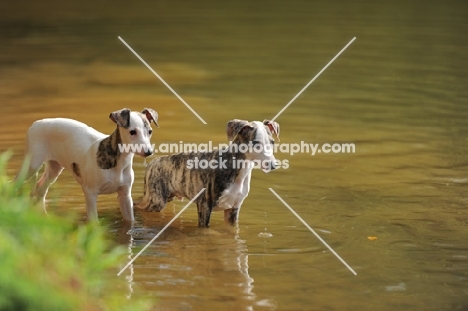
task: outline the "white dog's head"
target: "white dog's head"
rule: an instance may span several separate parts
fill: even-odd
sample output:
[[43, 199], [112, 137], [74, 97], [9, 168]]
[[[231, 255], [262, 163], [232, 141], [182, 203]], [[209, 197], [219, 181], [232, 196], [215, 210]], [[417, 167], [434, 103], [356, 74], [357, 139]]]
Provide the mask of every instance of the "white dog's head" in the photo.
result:
[[151, 155], [154, 151], [152, 147], [150, 139], [152, 135], [151, 121], [158, 127], [158, 115], [155, 110], [148, 108], [143, 109], [142, 113], [133, 111], [127, 108], [125, 108], [111, 113], [109, 117], [118, 126], [121, 139], [121, 143], [129, 148], [128, 150], [134, 153], [144, 157]]
[[246, 156], [247, 159], [259, 164], [264, 172], [268, 172], [276, 168], [276, 160], [273, 153], [274, 142], [273, 135], [274, 133], [279, 140], [279, 124], [276, 122], [265, 120], [262, 122], [257, 121], [247, 122], [249, 121], [235, 119], [228, 122], [226, 130], [228, 139], [239, 145], [239, 150], [242, 150], [242, 146], [247, 146], [247, 152], [243, 152]]

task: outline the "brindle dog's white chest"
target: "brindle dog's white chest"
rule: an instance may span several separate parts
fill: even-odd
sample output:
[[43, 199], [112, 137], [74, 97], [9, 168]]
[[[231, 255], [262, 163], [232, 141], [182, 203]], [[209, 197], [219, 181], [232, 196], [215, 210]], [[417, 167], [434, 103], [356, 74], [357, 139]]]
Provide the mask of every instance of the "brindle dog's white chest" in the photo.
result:
[[248, 193], [248, 189], [245, 187], [244, 182], [238, 183], [240, 182], [234, 182], [227, 188], [223, 192], [218, 201], [217, 206], [212, 210], [216, 211], [220, 211], [233, 208], [240, 203], [247, 197]]

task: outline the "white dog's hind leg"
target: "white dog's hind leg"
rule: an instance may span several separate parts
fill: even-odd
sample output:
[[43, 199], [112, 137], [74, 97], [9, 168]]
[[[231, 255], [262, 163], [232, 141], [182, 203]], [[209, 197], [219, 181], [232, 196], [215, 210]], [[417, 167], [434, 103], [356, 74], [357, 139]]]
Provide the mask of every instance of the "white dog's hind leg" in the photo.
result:
[[131, 195], [131, 186], [125, 185], [126, 186], [122, 186], [117, 190], [118, 196], [117, 196], [121, 212], [124, 219], [124, 220], [133, 222], [134, 220], [133, 205], [133, 201]]
[[41, 168], [45, 161], [45, 156], [41, 153], [36, 154], [34, 153], [26, 152], [22, 163], [20, 169], [15, 176], [13, 180], [13, 181], [17, 181], [19, 177], [24, 178], [24, 181], [28, 181], [32, 176], [37, 175], [38, 172], [40, 168]]
[[45, 163], [45, 168], [43, 174], [37, 183], [35, 193], [38, 199], [38, 200], [42, 201], [43, 206], [46, 213], [45, 198], [49, 188], [51, 184], [55, 182], [63, 170], [63, 168], [57, 161], [50, 160]]
[[31, 163], [30, 159], [30, 155], [25, 155], [25, 156], [20, 168], [12, 181], [16, 183], [20, 180], [22, 182], [28, 182], [29, 185], [29, 189], [31, 189], [31, 194], [30, 192], [31, 197], [35, 197], [35, 189], [38, 179], [38, 172], [41, 167], [43, 164], [42, 162], [35, 166]]

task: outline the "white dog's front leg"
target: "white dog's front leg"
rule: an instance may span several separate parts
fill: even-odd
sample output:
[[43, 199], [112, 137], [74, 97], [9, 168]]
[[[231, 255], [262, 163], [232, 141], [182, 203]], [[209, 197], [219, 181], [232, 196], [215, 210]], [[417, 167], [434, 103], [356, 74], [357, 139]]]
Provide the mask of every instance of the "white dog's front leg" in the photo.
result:
[[95, 190], [84, 187], [83, 186], [83, 190], [85, 197], [86, 204], [87, 218], [88, 221], [97, 221], [98, 219], [97, 206], [97, 200], [98, 194]]
[[134, 221], [133, 205], [133, 201], [131, 195], [131, 187], [127, 186], [122, 186], [117, 189], [118, 196], [117, 196], [119, 203], [121, 212], [124, 219], [124, 220], [132, 222]]

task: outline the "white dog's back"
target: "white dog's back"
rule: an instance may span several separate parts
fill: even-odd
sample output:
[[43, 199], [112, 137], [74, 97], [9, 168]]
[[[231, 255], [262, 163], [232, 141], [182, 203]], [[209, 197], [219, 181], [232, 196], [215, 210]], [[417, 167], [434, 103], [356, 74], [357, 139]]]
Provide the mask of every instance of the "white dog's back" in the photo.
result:
[[[36, 161], [43, 161], [52, 160], [57, 161], [63, 167], [67, 167], [74, 162], [80, 163], [83, 159], [84, 155], [94, 143], [108, 136], [92, 128], [81, 122], [75, 120], [63, 118], [50, 118], [34, 122], [28, 131], [27, 138], [29, 148], [35, 148], [35, 150], [27, 150], [31, 153], [36, 155]], [[63, 149], [66, 145], [66, 150]]]

